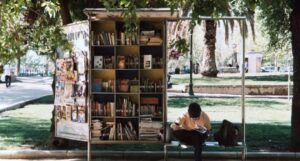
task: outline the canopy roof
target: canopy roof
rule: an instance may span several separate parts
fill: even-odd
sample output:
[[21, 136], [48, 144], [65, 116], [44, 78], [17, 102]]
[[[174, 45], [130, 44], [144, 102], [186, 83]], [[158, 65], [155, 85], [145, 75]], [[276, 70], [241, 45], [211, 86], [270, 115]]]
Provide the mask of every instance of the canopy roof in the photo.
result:
[[[166, 8], [142, 8], [136, 10], [137, 16], [140, 19], [152, 19], [163, 20], [161, 19], [173, 20], [178, 18], [178, 13], [176, 10], [172, 15], [171, 10], [172, 9]], [[122, 11], [124, 11], [124, 9], [116, 9], [108, 10], [104, 8], [86, 8], [85, 10], [84, 8], [84, 13], [89, 16], [92, 20], [107, 19], [123, 19], [122, 16]]]

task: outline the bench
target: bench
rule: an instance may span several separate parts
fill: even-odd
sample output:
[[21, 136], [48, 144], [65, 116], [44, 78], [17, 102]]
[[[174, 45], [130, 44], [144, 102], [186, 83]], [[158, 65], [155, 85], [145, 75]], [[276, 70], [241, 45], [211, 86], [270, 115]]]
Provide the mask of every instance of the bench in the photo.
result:
[[[182, 153], [180, 152], [184, 149], [190, 148], [193, 149], [193, 146], [187, 145], [184, 144], [179, 141], [175, 140], [171, 140], [171, 132], [170, 127], [171, 126], [167, 125], [166, 130], [166, 141], [167, 141], [164, 145], [164, 161], [167, 161], [168, 157], [168, 147], [176, 147], [180, 155]], [[246, 160], [246, 148], [243, 144], [242, 142], [238, 142], [238, 145], [236, 146], [232, 146], [235, 148], [241, 148], [241, 160], [244, 161]], [[215, 147], [228, 148], [226, 147], [221, 145], [220, 146], [218, 142], [214, 141], [206, 141], [203, 143], [203, 147]], [[213, 136], [212, 134], [209, 134], [208, 140], [212, 140]]]
[[[193, 146], [187, 145], [184, 144], [179, 141], [172, 141], [169, 143], [165, 143], [164, 146], [164, 161], [167, 161], [168, 159], [168, 147], [177, 147], [179, 153], [180, 155], [183, 149], [187, 149], [188, 148], [193, 149]], [[226, 148], [225, 146], [221, 146], [217, 143], [219, 142], [213, 141], [206, 141], [205, 143], [204, 141], [203, 147], [219, 147]], [[244, 161], [245, 161], [245, 156], [246, 152], [242, 143], [243, 142], [238, 142], [238, 145], [233, 147], [237, 148], [241, 148], [242, 149], [241, 154], [241, 160]]]

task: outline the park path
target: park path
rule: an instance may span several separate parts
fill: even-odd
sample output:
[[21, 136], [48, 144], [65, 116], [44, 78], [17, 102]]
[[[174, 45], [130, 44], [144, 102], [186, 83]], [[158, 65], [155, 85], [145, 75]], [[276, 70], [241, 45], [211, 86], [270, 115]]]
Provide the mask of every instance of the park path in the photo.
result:
[[52, 77], [17, 77], [18, 82], [13, 82], [11, 86], [7, 88], [6, 88], [4, 83], [0, 83], [0, 112], [13, 108], [15, 108], [20, 105], [24, 103], [44, 96], [53, 94], [52, 93], [51, 85], [52, 81]]

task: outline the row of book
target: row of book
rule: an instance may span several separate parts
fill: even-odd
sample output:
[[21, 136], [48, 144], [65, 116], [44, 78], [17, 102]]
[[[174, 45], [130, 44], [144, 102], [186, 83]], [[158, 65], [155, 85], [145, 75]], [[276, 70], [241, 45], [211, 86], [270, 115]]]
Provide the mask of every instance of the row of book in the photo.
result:
[[153, 117], [158, 117], [162, 116], [162, 107], [158, 105], [152, 105], [148, 104], [146, 105], [141, 105], [140, 108], [140, 113], [141, 117], [143, 115], [149, 115]]
[[125, 123], [118, 122], [117, 125], [117, 140], [137, 140], [138, 138], [137, 134], [138, 134], [131, 121], [129, 121]]
[[138, 57], [134, 56], [117, 56], [118, 68], [121, 69], [138, 69], [139, 67], [139, 61]]
[[[126, 35], [125, 32], [121, 31], [118, 32], [117, 43], [119, 45], [138, 45], [140, 40], [140, 44], [145, 45], [161, 45], [163, 41], [161, 36], [160, 33], [156, 32], [154, 31], [156, 30], [151, 30], [149, 31], [141, 31], [141, 34], [138, 42], [138, 37], [137, 33], [132, 34], [130, 35]], [[109, 32], [104, 31], [100, 32], [93, 32], [93, 44], [96, 45], [115, 45], [115, 33], [113, 32]]]
[[[120, 69], [138, 69], [139, 67], [139, 58], [136, 56], [117, 56], [117, 68]], [[141, 56], [141, 68], [146, 69], [159, 69], [163, 67], [163, 61], [162, 57], [152, 57], [152, 55], [145, 55]], [[115, 56], [94, 56], [94, 69], [114, 69]]]
[[164, 87], [163, 82], [162, 84], [162, 80], [157, 80], [157, 81], [146, 79], [148, 78], [143, 78], [145, 79], [141, 79], [140, 91], [143, 92], [162, 92]]
[[137, 34], [126, 35], [125, 32], [120, 32], [122, 31], [118, 32], [118, 45], [137, 45], [138, 43], [138, 41]]
[[94, 43], [94, 45], [115, 45], [115, 33], [113, 32], [101, 32], [97, 33], [94, 33], [93, 37]]
[[107, 116], [114, 117], [114, 109], [115, 103], [113, 102], [105, 102], [101, 103], [96, 101], [94, 101], [92, 107], [92, 116]]
[[114, 90], [114, 80], [104, 80], [100, 78], [94, 78], [92, 81], [92, 92], [113, 92]]
[[142, 119], [139, 125], [139, 134], [131, 121], [123, 122], [117, 122], [116, 124], [113, 122], [102, 122], [99, 120], [92, 120], [92, 124], [91, 122], [92, 127], [91, 134], [93, 139], [106, 140], [139, 140], [137, 139], [143, 140], [154, 141], [161, 140], [163, 136], [162, 135], [162, 130], [163, 126], [161, 122], [155, 121], [153, 121], [149, 118], [145, 118], [147, 119]]
[[119, 116], [126, 116], [124, 117], [131, 116], [137, 116], [138, 112], [137, 111], [137, 107], [138, 107], [136, 103], [134, 102], [129, 98], [119, 98], [117, 104], [116, 115]]
[[94, 69], [113, 69], [114, 67], [115, 57], [113, 56], [94, 56]]
[[117, 91], [120, 92], [128, 92], [135, 93], [139, 92], [139, 81], [136, 79], [131, 80], [127, 79], [119, 79], [121, 80], [117, 80]]

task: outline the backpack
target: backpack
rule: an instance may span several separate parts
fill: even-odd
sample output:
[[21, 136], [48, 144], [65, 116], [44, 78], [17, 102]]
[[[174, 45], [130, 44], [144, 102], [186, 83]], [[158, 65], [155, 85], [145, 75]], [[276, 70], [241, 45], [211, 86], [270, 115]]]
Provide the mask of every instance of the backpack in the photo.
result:
[[219, 130], [214, 134], [214, 138], [217, 142], [218, 140], [219, 145], [228, 146], [236, 146], [238, 141], [239, 133], [239, 128], [237, 126], [233, 125], [233, 123], [227, 120], [223, 120], [222, 124]]

